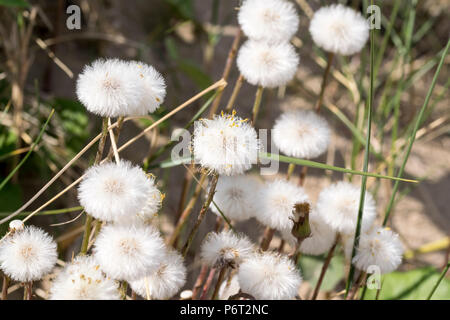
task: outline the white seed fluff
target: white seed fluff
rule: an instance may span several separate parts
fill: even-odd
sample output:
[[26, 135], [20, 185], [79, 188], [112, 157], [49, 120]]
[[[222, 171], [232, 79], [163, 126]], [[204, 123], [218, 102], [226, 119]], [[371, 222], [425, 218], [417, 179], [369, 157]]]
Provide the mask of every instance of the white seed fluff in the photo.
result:
[[80, 203], [89, 214], [98, 219], [109, 222], [116, 221], [123, 221], [126, 217], [131, 219], [137, 214], [142, 213], [148, 215], [152, 214], [158, 211], [160, 204], [160, 194], [154, 183], [153, 179], [148, 177], [142, 169], [138, 166], [133, 166], [129, 161], [121, 161], [118, 163], [107, 163], [90, 167], [86, 172], [85, 177], [78, 187], [78, 196]]
[[239, 292], [240, 288], [237, 274], [234, 274], [220, 285], [219, 292], [218, 296], [220, 300], [228, 300], [230, 296], [237, 294]]
[[299, 18], [295, 8], [292, 2], [281, 0], [246, 0], [240, 8], [238, 15], [238, 21], [245, 35], [254, 40], [270, 42], [288, 42], [296, 32], [299, 24]]
[[233, 267], [237, 266], [254, 253], [254, 246], [248, 238], [242, 235], [237, 235], [230, 231], [223, 231], [219, 233], [212, 232], [207, 235], [201, 247], [201, 257], [204, 263], [212, 267], [221, 267], [227, 265]]
[[150, 272], [157, 270], [165, 253], [165, 248], [164, 243], [158, 231], [150, 226], [132, 226], [110, 225], [102, 228], [95, 243], [94, 250], [94, 256], [103, 271], [110, 277], [117, 280], [125, 280], [129, 281], [136, 280], [143, 277]]
[[214, 204], [215, 203], [227, 218], [237, 221], [245, 220], [251, 218], [255, 213], [255, 206], [256, 196], [259, 189], [259, 184], [257, 180], [252, 177], [244, 175], [229, 177], [223, 176], [219, 179], [216, 187], [216, 191], [213, 199], [214, 203], [211, 203], [210, 208], [216, 215], [221, 216], [220, 212]]
[[89, 256], [79, 256], [72, 262], [67, 264], [63, 270], [61, 271], [53, 282], [50, 292], [50, 300], [120, 300], [120, 295], [117, 282], [106, 277], [93, 257]]
[[[341, 181], [322, 190], [318, 198], [316, 206], [317, 213], [321, 215], [324, 221], [336, 231], [346, 234], [352, 234], [355, 230], [357, 221], [360, 197], [360, 187], [346, 182]], [[369, 192], [366, 192], [365, 197], [362, 224], [362, 230], [367, 230], [371, 227], [376, 216], [376, 207], [375, 202], [372, 196]]]
[[57, 246], [52, 237], [41, 229], [33, 226], [28, 226], [21, 230], [17, 231], [3, 240], [0, 245], [0, 267], [7, 276], [16, 281], [27, 282], [39, 280], [53, 269], [57, 259]]
[[182, 256], [173, 250], [170, 250], [162, 260], [157, 270], [138, 280], [130, 281], [130, 285], [134, 292], [145, 298], [147, 297], [147, 285], [151, 299], [168, 299], [174, 296], [185, 284], [187, 271], [184, 265]]
[[[313, 210], [309, 216], [309, 221], [311, 232], [311, 236], [303, 240], [300, 246], [299, 251], [304, 254], [311, 255], [320, 255], [324, 253], [328, 252], [334, 243], [336, 238], [336, 233], [329, 225], [324, 222], [322, 217]], [[291, 244], [294, 245], [297, 243], [297, 239], [292, 235], [291, 230], [286, 230], [282, 232], [283, 238]]]
[[248, 40], [242, 46], [239, 51], [237, 58], [237, 65], [239, 70], [242, 75], [250, 84], [267, 88], [273, 88], [281, 86], [292, 80], [297, 70], [300, 59], [291, 43], [286, 42], [275, 44], [270, 44], [258, 41]]
[[251, 168], [252, 164], [256, 163], [259, 149], [259, 144], [256, 131], [247, 121], [233, 115], [224, 115], [216, 116], [212, 119], [203, 119], [195, 122], [194, 126], [193, 149], [195, 159], [202, 167], [215, 172], [219, 174], [228, 176], [241, 174]]
[[107, 117], [114, 117], [132, 115], [141, 108], [145, 91], [144, 84], [138, 73], [132, 70], [127, 62], [117, 59], [100, 59], [95, 61], [90, 65], [85, 66], [82, 72], [77, 79], [77, 86], [76, 90], [78, 98], [89, 111], [100, 116]]
[[317, 45], [327, 51], [342, 55], [351, 55], [358, 52], [363, 48], [369, 37], [369, 24], [362, 15], [351, 8], [338, 4], [323, 7], [316, 11], [311, 21], [309, 29], [313, 40]]
[[296, 110], [283, 113], [275, 122], [272, 132], [273, 141], [279, 150], [288, 156], [307, 159], [318, 157], [326, 151], [330, 140], [330, 129], [326, 120], [312, 111], [302, 110]]
[[9, 224], [9, 230], [13, 232], [23, 230], [25, 226], [24, 227], [24, 223], [20, 220], [12, 220]]
[[300, 273], [296, 268], [292, 261], [287, 257], [270, 253], [265, 253], [256, 255], [246, 260], [240, 265], [238, 273], [239, 286], [243, 292], [251, 295], [259, 300], [287, 300], [292, 299], [297, 295], [302, 279]]
[[[403, 252], [403, 246], [397, 234], [389, 229], [379, 227], [371, 231], [361, 233], [358, 248], [355, 256], [353, 259], [353, 263], [357, 268], [366, 272], [373, 266], [379, 267], [380, 273], [383, 274], [396, 270], [401, 263]], [[345, 252], [347, 257], [351, 257], [354, 236], [346, 241], [345, 246]]]
[[142, 101], [138, 108], [130, 113], [136, 115], [143, 115], [154, 112], [163, 102], [166, 95], [166, 85], [164, 79], [160, 73], [153, 67], [142, 62], [136, 61], [131, 61], [129, 64], [130, 69], [137, 74], [143, 83], [144, 89], [144, 93], [142, 97]]
[[281, 231], [286, 230], [291, 230], [293, 226], [294, 213], [293, 212], [296, 204], [308, 202], [309, 204], [309, 199], [304, 189], [293, 182], [279, 179], [271, 182], [267, 182], [260, 189], [256, 203], [257, 205], [255, 218], [264, 225]]

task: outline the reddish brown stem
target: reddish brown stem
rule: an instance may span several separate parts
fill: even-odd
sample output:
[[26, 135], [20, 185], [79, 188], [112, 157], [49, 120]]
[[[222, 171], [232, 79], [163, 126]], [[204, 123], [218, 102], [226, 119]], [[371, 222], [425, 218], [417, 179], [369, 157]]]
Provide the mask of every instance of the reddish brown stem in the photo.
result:
[[7, 275], [3, 275], [2, 293], [2, 300], [7, 300], [8, 290], [9, 285], [10, 281], [9, 277]]
[[267, 226], [264, 232], [260, 247], [261, 247], [261, 250], [266, 251], [267, 251], [269, 247], [273, 237], [275, 230]]
[[335, 249], [338, 243], [338, 237], [336, 237], [336, 239], [333, 245], [330, 249], [328, 253], [325, 261], [322, 267], [320, 275], [317, 283], [315, 287], [313, 295], [311, 299], [312, 300], [316, 300], [317, 297], [322, 283], [327, 270], [329, 266], [331, 260], [334, 254]]
[[201, 300], [205, 300], [214, 278], [216, 270], [216, 268], [212, 268], [209, 273], [208, 277], [204, 286], [202, 292], [200, 299]]
[[192, 300], [196, 300], [200, 292], [200, 290], [203, 284], [208, 273], [208, 269], [209, 269], [207, 265], [203, 264], [202, 266], [199, 274], [194, 285], [192, 296]]
[[222, 267], [219, 273], [219, 274], [214, 291], [212, 296], [212, 300], [217, 300], [219, 291], [221, 284], [222, 283], [225, 276], [227, 270], [227, 266], [223, 266], [225, 267]]

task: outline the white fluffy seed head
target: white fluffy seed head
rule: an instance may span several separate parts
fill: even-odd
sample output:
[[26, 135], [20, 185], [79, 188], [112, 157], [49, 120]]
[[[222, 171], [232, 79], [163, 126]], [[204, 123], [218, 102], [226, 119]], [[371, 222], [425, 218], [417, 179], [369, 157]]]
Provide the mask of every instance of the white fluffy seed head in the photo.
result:
[[223, 114], [212, 119], [203, 119], [195, 122], [194, 135], [192, 145], [195, 159], [202, 167], [219, 174], [228, 176], [241, 174], [251, 168], [252, 164], [256, 163], [259, 149], [259, 144], [256, 131], [247, 121], [235, 116], [233, 111], [233, 114]]
[[76, 90], [78, 98], [89, 111], [103, 117], [114, 117], [132, 115], [141, 108], [145, 90], [142, 80], [137, 72], [133, 72], [127, 62], [117, 59], [98, 59], [90, 65], [85, 66], [82, 72], [77, 79], [77, 86]]
[[254, 40], [274, 43], [285, 42], [289, 41], [296, 32], [299, 24], [299, 18], [294, 5], [290, 2], [282, 0], [246, 0], [240, 8], [238, 15], [238, 21], [245, 35]]
[[125, 280], [130, 281], [138, 279], [153, 271], [156, 271], [165, 253], [165, 248], [164, 243], [158, 231], [150, 226], [133, 226], [110, 225], [102, 228], [95, 243], [94, 250], [94, 256], [103, 271], [110, 277], [117, 280]]
[[257, 254], [253, 257], [246, 260], [240, 265], [238, 273], [239, 286], [243, 292], [251, 295], [257, 299], [266, 300], [287, 300], [292, 299], [297, 295], [302, 279], [300, 273], [296, 268], [292, 261], [287, 257], [270, 253]]
[[240, 221], [251, 218], [255, 213], [255, 199], [260, 186], [257, 180], [252, 177], [244, 175], [230, 177], [224, 176], [220, 177], [216, 187], [216, 191], [213, 199], [214, 203], [211, 203], [210, 208], [214, 213], [221, 217], [220, 212], [214, 204], [215, 203], [225, 216], [229, 219]]
[[184, 264], [182, 256], [172, 249], [166, 253], [157, 270], [146, 275], [145, 277], [138, 280], [130, 281], [130, 285], [133, 291], [142, 297], [147, 298], [147, 288], [148, 288], [150, 299], [168, 299], [174, 296], [184, 285], [186, 281], [186, 268]]
[[[369, 231], [361, 233], [358, 248], [355, 256], [353, 259], [353, 263], [357, 268], [366, 272], [370, 272], [370, 269], [374, 267], [378, 267], [381, 274], [389, 273], [397, 269], [401, 262], [404, 249], [398, 235], [394, 232], [386, 228], [379, 227]], [[351, 257], [354, 239], [354, 235], [345, 242], [345, 253], [347, 258]]]
[[9, 224], [9, 230], [12, 232], [19, 231], [24, 229], [24, 223], [20, 220], [12, 220]]
[[279, 150], [288, 156], [307, 159], [318, 157], [326, 151], [329, 144], [330, 136], [330, 130], [326, 120], [312, 111], [302, 110], [295, 110], [283, 113], [275, 122], [272, 132], [273, 141]]
[[296, 184], [292, 182], [280, 179], [275, 181], [267, 182], [260, 189], [256, 202], [257, 207], [255, 213], [256, 213], [255, 218], [262, 223], [262, 224], [281, 231], [286, 230], [291, 230], [293, 226], [293, 219], [295, 219], [293, 211], [296, 204], [309, 203], [309, 199], [304, 189]]
[[101, 270], [99, 265], [92, 256], [79, 256], [72, 262], [67, 264], [63, 270], [61, 271], [53, 282], [50, 292], [50, 300], [119, 300], [120, 298], [117, 282], [106, 277]]
[[362, 15], [351, 8], [339, 4], [323, 7], [316, 11], [311, 21], [309, 29], [313, 40], [317, 45], [327, 51], [342, 55], [351, 55], [360, 51], [364, 46], [369, 36], [369, 24]]
[[[336, 239], [336, 233], [329, 225], [324, 222], [322, 217], [313, 210], [309, 215], [309, 221], [311, 232], [311, 236], [303, 240], [300, 246], [299, 251], [304, 254], [311, 255], [320, 255], [328, 252], [334, 243]], [[282, 232], [283, 238], [287, 241], [292, 245], [294, 245], [297, 243], [297, 239], [292, 235], [291, 230], [286, 230]]]
[[[330, 227], [336, 231], [345, 234], [352, 234], [355, 230], [357, 221], [360, 197], [360, 187], [349, 183], [341, 181], [322, 190], [319, 195], [316, 207], [317, 212]], [[372, 225], [376, 216], [376, 207], [375, 202], [370, 192], [366, 191], [365, 196], [362, 224], [362, 230], [368, 230]]]
[[239, 51], [237, 58], [237, 65], [240, 72], [245, 79], [252, 85], [273, 88], [282, 86], [294, 78], [300, 59], [291, 43], [285, 42], [274, 44], [269, 44], [265, 42], [251, 40], [247, 40], [242, 46]]
[[141, 81], [144, 88], [144, 91], [141, 102], [137, 109], [130, 113], [136, 115], [143, 115], [154, 112], [163, 102], [166, 95], [166, 85], [164, 79], [160, 73], [153, 67], [142, 62], [138, 61], [129, 61], [129, 67], [131, 71], [137, 74]]
[[206, 264], [212, 267], [218, 267], [227, 266], [236, 267], [251, 255], [254, 253], [254, 246], [248, 238], [242, 235], [237, 235], [230, 231], [223, 231], [219, 233], [213, 232], [208, 234], [203, 243], [201, 249], [201, 258]]
[[0, 266], [4, 273], [14, 280], [22, 282], [27, 282], [39, 280], [53, 269], [57, 259], [57, 246], [53, 238], [41, 229], [33, 226], [28, 226], [21, 230], [17, 231], [4, 239], [0, 245]]
[[109, 222], [118, 221], [125, 222], [128, 218], [131, 222], [136, 215], [150, 216], [158, 211], [160, 206], [161, 198], [160, 194], [154, 183], [153, 178], [148, 177], [142, 169], [138, 166], [133, 166], [129, 161], [121, 161], [118, 163], [107, 163], [93, 166], [86, 171], [85, 177], [78, 187], [78, 196], [80, 203], [89, 214], [98, 219]]

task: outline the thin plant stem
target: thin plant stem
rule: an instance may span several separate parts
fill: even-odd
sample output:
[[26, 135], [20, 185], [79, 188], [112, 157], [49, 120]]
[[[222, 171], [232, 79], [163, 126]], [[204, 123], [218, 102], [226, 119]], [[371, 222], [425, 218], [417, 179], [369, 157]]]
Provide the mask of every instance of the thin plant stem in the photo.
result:
[[[238, 48], [242, 34], [241, 30], [239, 29], [236, 34], [235, 38], [234, 38], [232, 46], [230, 49], [222, 76], [222, 80], [223, 79], [227, 80], [233, 64], [234, 59], [237, 53]], [[220, 103], [223, 94], [224, 88], [222, 87], [223, 88], [219, 88], [218, 93], [213, 103], [209, 113], [210, 119], [216, 113]]]
[[9, 285], [10, 281], [9, 277], [5, 274], [3, 276], [2, 291], [2, 295], [1, 300], [7, 300], [8, 290]]
[[288, 180], [289, 181], [295, 169], [295, 164], [291, 163], [290, 163], [288, 167], [287, 173], [286, 176], [286, 180]]
[[[108, 119], [106, 116], [104, 119], [103, 117], [102, 130], [102, 134], [100, 139], [98, 148], [96, 156], [94, 161], [94, 165], [99, 163], [100, 162], [103, 155], [103, 153], [105, 145], [108, 132]], [[91, 225], [93, 220], [92, 216], [88, 213], [86, 212], [85, 230], [84, 233], [81, 247], [80, 252], [80, 254], [85, 255], [87, 252], [91, 230]]]
[[256, 126], [256, 122], [259, 112], [261, 104], [262, 98], [263, 93], [264, 89], [262, 86], [258, 86], [255, 96], [254, 105], [253, 104], [252, 115], [252, 122], [253, 126]]
[[324, 279], [326, 272], [327, 271], [336, 248], [339, 240], [339, 236], [336, 236], [335, 242], [334, 243], [330, 249], [325, 260], [323, 265], [317, 282], [312, 296], [310, 300], [316, 300], [317, 297], [322, 283]]
[[236, 81], [236, 82], [229, 100], [225, 109], [226, 112], [230, 112], [233, 108], [238, 95], [242, 86], [244, 79], [242, 75], [243, 74], [240, 74]]
[[329, 51], [327, 58], [327, 63], [326, 68], [323, 75], [320, 92], [319, 95], [315, 108], [316, 112], [319, 113], [321, 108], [324, 95], [327, 81], [330, 71], [334, 56], [334, 53], [330, 52]]
[[204, 282], [206, 277], [207, 277], [209, 267], [205, 264], [203, 264], [201, 268], [198, 276], [193, 287], [192, 300], [196, 300]]
[[275, 229], [268, 227], [266, 227], [261, 242], [260, 247], [262, 251], [267, 251], [269, 247], [273, 237], [275, 230]]
[[215, 268], [211, 268], [207, 279], [204, 286], [203, 287], [201, 297], [200, 295], [200, 300], [205, 300], [207, 296], [209, 290], [214, 279], [215, 274], [217, 269]]
[[439, 285], [445, 276], [450, 267], [450, 262], [449, 260], [446, 266], [442, 272], [438, 280], [431, 291], [427, 298], [427, 300], [430, 300], [437, 289]]
[[[111, 148], [113, 151], [113, 153], [116, 163], [119, 163], [120, 161], [119, 153], [118, 152], [117, 148], [116, 139], [114, 135], [114, 133], [112, 129], [109, 129], [109, 132], [111, 144]], [[108, 118], [108, 126], [111, 126], [111, 120], [112, 119]]]
[[198, 182], [193, 195], [186, 206], [179, 219], [175, 228], [169, 239], [168, 244], [173, 247], [176, 242], [177, 237], [178, 238], [181, 231], [188, 219], [201, 193], [202, 189], [202, 185], [207, 177], [206, 174], [202, 174], [200, 178], [200, 181]]
[[354, 286], [347, 296], [344, 298], [347, 300], [354, 300], [361, 286], [361, 284], [365, 282], [367, 277], [367, 273], [362, 271], [355, 282]]
[[[370, 31], [370, 78], [369, 95], [367, 111], [367, 136], [366, 138], [367, 142], [365, 146], [363, 172], [368, 172], [369, 159], [370, 155], [370, 145], [372, 118], [372, 114], [373, 98], [374, 94], [373, 90], [374, 86], [374, 35], [374, 27]], [[364, 210], [365, 195], [366, 191], [367, 176], [363, 176], [361, 184], [360, 196], [357, 221], [353, 245], [352, 252], [350, 260], [350, 268], [346, 285], [346, 289], [345, 296], [347, 298], [352, 282], [354, 273], [354, 265], [351, 263], [356, 253], [359, 243], [359, 239]], [[371, 4], [373, 4], [373, 0], [371, 0]]]
[[226, 265], [222, 267], [219, 273], [217, 281], [213, 292], [212, 299], [213, 300], [217, 300], [220, 287], [221, 283], [222, 283], [226, 274], [228, 268]]
[[302, 186], [305, 184], [308, 168], [307, 166], [303, 166], [301, 169], [299, 181], [299, 185]]
[[24, 287], [25, 291], [24, 300], [32, 300], [32, 285], [33, 285], [32, 281], [25, 283], [25, 289]]
[[186, 243], [183, 248], [182, 252], [184, 257], [186, 256], [188, 252], [196, 234], [202, 222], [211, 203], [214, 195], [219, 177], [217, 173], [213, 173], [211, 184], [206, 201], [204, 203], [200, 211], [196, 222], [187, 239]]

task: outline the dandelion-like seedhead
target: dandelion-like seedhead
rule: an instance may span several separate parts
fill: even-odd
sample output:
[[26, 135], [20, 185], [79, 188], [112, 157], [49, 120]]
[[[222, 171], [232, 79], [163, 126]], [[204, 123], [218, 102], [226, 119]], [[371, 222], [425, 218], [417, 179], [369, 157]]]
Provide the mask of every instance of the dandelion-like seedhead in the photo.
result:
[[27, 282], [39, 280], [53, 269], [57, 259], [57, 246], [53, 238], [41, 229], [33, 226], [28, 226], [21, 230], [17, 231], [3, 240], [0, 245], [0, 266], [4, 273], [14, 280], [22, 282]]
[[147, 176], [143, 170], [138, 166], [133, 166], [130, 162], [121, 160], [119, 163], [107, 163], [90, 167], [86, 172], [85, 177], [78, 187], [78, 196], [80, 203], [88, 213], [99, 220], [111, 222], [116, 221], [124, 222], [128, 221], [132, 222], [137, 214], [146, 217], [150, 216], [158, 211], [161, 201], [161, 196], [159, 191], [155, 186], [153, 178]]
[[329, 144], [330, 136], [330, 129], [325, 119], [312, 111], [302, 110], [295, 110], [283, 113], [275, 122], [272, 132], [273, 141], [279, 150], [288, 156], [307, 159], [318, 157], [326, 151]]
[[139, 77], [143, 83], [144, 91], [141, 102], [137, 109], [132, 111], [131, 114], [138, 115], [143, 115], [154, 112], [163, 102], [166, 95], [166, 85], [164, 79], [160, 73], [153, 67], [144, 63], [137, 61], [130, 61], [129, 64], [130, 70], [138, 74]]
[[[311, 255], [320, 255], [330, 250], [336, 238], [336, 232], [327, 224], [325, 222], [322, 217], [313, 210], [309, 215], [309, 222], [311, 233], [309, 237], [303, 240], [299, 248], [299, 251], [304, 254]], [[282, 233], [284, 239], [294, 246], [297, 242], [297, 239], [292, 235], [291, 230], [284, 230]]]
[[91, 64], [86, 66], [78, 77], [76, 90], [78, 98], [89, 111], [103, 117], [114, 117], [131, 115], [141, 108], [145, 91], [144, 85], [142, 80], [137, 72], [133, 72], [127, 62], [117, 59], [98, 59]]
[[317, 45], [327, 51], [342, 55], [351, 55], [358, 52], [363, 48], [369, 37], [369, 24], [362, 15], [351, 8], [339, 4], [323, 7], [316, 11], [311, 21], [309, 29], [313, 40]]
[[134, 226], [110, 225], [102, 228], [95, 243], [94, 250], [94, 256], [103, 271], [110, 277], [117, 280], [124, 280], [131, 281], [139, 279], [152, 272], [157, 270], [165, 253], [165, 248], [164, 243], [158, 231], [150, 226]]
[[287, 257], [270, 253], [258, 254], [246, 260], [240, 265], [238, 273], [239, 286], [244, 293], [247, 293], [259, 300], [287, 300], [292, 299], [297, 295], [302, 279], [299, 271], [291, 260]]
[[[330, 227], [336, 231], [345, 234], [351, 234], [355, 231], [358, 213], [360, 198], [360, 186], [353, 185], [353, 184], [341, 181], [322, 190], [318, 198], [316, 207], [317, 212]], [[372, 195], [368, 192], [366, 192], [365, 197], [362, 224], [362, 230], [367, 230], [371, 227], [376, 216], [376, 206]]]
[[293, 212], [296, 204], [308, 202], [310, 201], [304, 189], [293, 182], [279, 179], [271, 182], [266, 182], [265, 185], [260, 188], [256, 202], [256, 219], [262, 223], [262, 224], [281, 231], [286, 230], [291, 230], [293, 226], [294, 213]]
[[169, 250], [164, 256], [157, 270], [146, 275], [145, 277], [138, 280], [130, 281], [130, 285], [133, 291], [142, 297], [147, 298], [147, 286], [151, 299], [168, 299], [174, 296], [184, 285], [186, 281], [186, 268], [184, 264], [182, 256], [174, 250]]
[[247, 170], [251, 168], [252, 164], [257, 162], [259, 147], [256, 130], [250, 125], [246, 119], [235, 116], [235, 111], [231, 114], [222, 114], [211, 119], [202, 119], [194, 123], [194, 135], [192, 144], [195, 160], [203, 167], [218, 174], [229, 176], [242, 174]]
[[120, 295], [117, 282], [106, 277], [101, 270], [99, 265], [92, 256], [79, 256], [72, 262], [67, 264], [64, 268], [53, 281], [50, 293], [50, 300], [120, 300]]
[[251, 218], [254, 214], [256, 197], [259, 187], [258, 181], [252, 177], [244, 175], [236, 176], [230, 177], [224, 176], [219, 179], [213, 199], [214, 203], [211, 203], [210, 207], [212, 211], [221, 217], [219, 210], [215, 207], [217, 206], [227, 218], [237, 221], [242, 221]]
[[285, 85], [288, 82], [294, 77], [300, 60], [294, 48], [290, 43], [286, 42], [275, 44], [269, 44], [265, 42], [251, 40], [247, 40], [242, 46], [239, 51], [237, 58], [237, 66], [243, 77], [251, 84], [256, 86], [260, 86], [268, 88], [273, 88]]
[[238, 21], [243, 31], [249, 38], [253, 40], [270, 42], [274, 43], [285, 42], [289, 41], [296, 32], [299, 24], [299, 18], [294, 5], [290, 2], [282, 0], [246, 0], [240, 8], [238, 15]]
[[242, 235], [237, 235], [230, 231], [223, 231], [219, 233], [213, 232], [208, 234], [203, 243], [201, 249], [201, 258], [206, 264], [212, 267], [218, 267], [227, 266], [236, 267], [251, 255], [254, 253], [254, 246], [248, 238]]
[[[358, 269], [367, 272], [371, 266], [379, 266], [381, 274], [389, 273], [397, 269], [401, 262], [404, 249], [398, 235], [394, 232], [386, 228], [379, 227], [372, 230], [361, 233], [358, 248], [352, 262]], [[345, 242], [345, 253], [348, 258], [351, 257], [354, 239], [354, 235]]]

